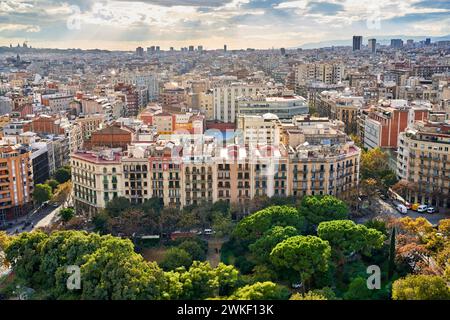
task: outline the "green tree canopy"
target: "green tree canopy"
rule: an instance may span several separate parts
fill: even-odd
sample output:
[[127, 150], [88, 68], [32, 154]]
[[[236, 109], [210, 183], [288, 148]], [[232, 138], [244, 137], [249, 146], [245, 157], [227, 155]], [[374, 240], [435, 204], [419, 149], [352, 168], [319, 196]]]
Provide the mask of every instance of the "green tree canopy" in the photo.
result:
[[44, 183], [48, 185], [52, 188], [52, 192], [54, 192], [57, 187], [59, 186], [59, 182], [54, 179], [50, 179], [48, 180]]
[[260, 237], [269, 229], [275, 226], [293, 226], [300, 232], [305, 229], [305, 218], [300, 214], [296, 208], [287, 206], [272, 206], [257, 212], [241, 220], [237, 226], [234, 233], [238, 238], [252, 242], [256, 241]]
[[70, 180], [71, 178], [71, 172], [70, 167], [63, 167], [58, 169], [57, 169], [54, 175], [55, 178], [57, 182], [61, 184], [66, 182]]
[[45, 184], [36, 184], [33, 193], [33, 198], [36, 203], [41, 204], [51, 199], [53, 195], [52, 190], [52, 189], [49, 185]]
[[70, 220], [75, 216], [75, 212], [73, 208], [64, 208], [59, 211], [59, 215], [64, 222], [68, 222]]
[[192, 260], [200, 261], [204, 261], [206, 258], [206, 253], [204, 248], [197, 242], [193, 240], [186, 240], [179, 245], [178, 248], [184, 250], [191, 256]]
[[283, 226], [275, 226], [264, 233], [262, 237], [255, 242], [249, 246], [250, 251], [255, 261], [262, 264], [269, 262], [270, 263], [269, 257], [272, 250], [277, 244], [293, 236], [298, 235], [298, 232], [296, 228], [291, 226], [281, 227]]
[[349, 285], [347, 290], [344, 295], [344, 299], [349, 300], [369, 300], [373, 298], [374, 290], [372, 290], [368, 289], [367, 285], [367, 281], [365, 278], [361, 277], [355, 277], [357, 278], [353, 279]]
[[444, 279], [440, 276], [426, 275], [409, 275], [404, 278], [396, 280], [393, 284], [392, 291], [392, 298], [395, 300], [450, 300], [450, 288]]
[[285, 287], [268, 281], [266, 282], [258, 282], [251, 285], [247, 285], [241, 288], [237, 289], [233, 295], [229, 297], [229, 300], [286, 300], [289, 298], [290, 294], [289, 290]]
[[180, 267], [185, 267], [189, 268], [189, 266], [191, 266], [193, 260], [191, 255], [185, 250], [178, 248], [171, 248], [166, 251], [164, 259], [160, 264], [163, 269], [166, 270], [174, 270]]
[[[141, 256], [135, 253], [131, 241], [113, 237], [77, 231], [62, 231], [53, 233], [49, 236], [41, 232], [23, 233], [13, 239], [6, 249], [6, 254], [17, 277], [33, 288], [44, 290], [54, 299], [62, 299], [66, 298], [81, 299], [158, 299], [164, 296], [161, 289], [166, 287], [164, 273], [156, 264], [145, 262]], [[69, 292], [65, 283], [69, 276], [66, 269], [68, 265], [76, 265], [81, 267], [82, 290]]]
[[123, 197], [116, 197], [107, 203], [105, 208], [110, 217], [116, 217], [118, 216], [126, 210], [130, 208], [131, 208], [131, 204], [129, 200], [127, 198]]
[[270, 254], [270, 258], [273, 264], [280, 267], [285, 267], [298, 272], [301, 277], [302, 281], [310, 279], [315, 273], [328, 271], [328, 262], [331, 255], [331, 249], [329, 243], [326, 241], [314, 236], [295, 236], [287, 239], [282, 242], [277, 244]]
[[307, 196], [302, 199], [299, 210], [302, 215], [306, 218], [309, 223], [313, 225], [317, 225], [321, 222], [325, 221], [346, 219], [348, 218], [349, 210], [346, 204], [342, 201], [333, 196], [326, 195], [324, 196]]
[[336, 220], [334, 221], [321, 222], [318, 227], [318, 236], [323, 239], [328, 241], [331, 245], [334, 248], [346, 255], [353, 252], [361, 252], [367, 255], [369, 255], [372, 249], [381, 248], [383, 245], [385, 237], [380, 231], [374, 229], [368, 228], [364, 225], [355, 224], [352, 220]]
[[166, 272], [167, 285], [166, 294], [166, 299], [176, 299], [199, 300], [218, 296], [220, 291], [225, 292], [234, 289], [238, 280], [238, 271], [232, 266], [227, 266], [221, 263], [215, 269], [207, 262], [194, 261], [188, 270], [181, 268], [175, 271]]

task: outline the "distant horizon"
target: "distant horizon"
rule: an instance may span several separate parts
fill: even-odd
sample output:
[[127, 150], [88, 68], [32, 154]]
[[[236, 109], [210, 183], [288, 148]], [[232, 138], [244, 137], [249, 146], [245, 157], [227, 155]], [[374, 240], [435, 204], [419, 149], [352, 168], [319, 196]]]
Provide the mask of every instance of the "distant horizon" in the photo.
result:
[[[191, 45], [193, 45], [195, 50], [197, 50], [199, 46], [203, 46], [203, 51], [218, 51], [223, 50], [223, 44], [221, 47], [211, 48], [206, 47], [200, 43], [198, 44], [193, 44], [190, 42], [185, 42], [191, 44], [177, 47], [175, 46], [169, 46], [165, 47], [161, 46], [157, 43], [143, 44], [145, 43], [137, 43], [134, 48], [130, 45], [128, 49], [122, 48], [90, 47], [75, 47], [77, 46], [68, 47], [35, 46], [31, 41], [23, 40], [24, 39], [13, 42], [5, 43], [5, 41], [0, 41], [0, 48], [9, 48], [11, 44], [13, 49], [19, 44], [22, 49], [24, 42], [25, 42], [34, 49], [51, 50], [80, 50], [87, 51], [96, 50], [122, 52], [134, 52], [137, 47], [142, 47], [145, 51], [148, 47], [155, 46], [159, 46], [162, 51], [170, 51], [170, 47], [174, 47], [174, 51], [181, 51], [182, 48], [187, 48]], [[336, 39], [324, 40], [318, 39], [318, 41], [311, 43], [304, 43], [293, 47], [283, 46], [261, 47], [252, 47], [250, 46], [237, 48], [231, 47], [228, 44], [224, 43], [227, 47], [227, 51], [252, 49], [259, 50], [277, 50], [284, 48], [287, 50], [294, 50], [303, 46], [311, 46], [315, 44], [339, 42], [347, 42], [347, 44], [325, 45], [314, 47], [309, 47], [304, 49], [319, 49], [331, 46], [337, 46], [341, 47], [343, 46], [352, 47], [352, 37], [355, 35], [351, 35], [348, 39]], [[391, 39], [398, 38], [404, 40], [413, 39], [418, 42], [417, 38], [425, 39], [428, 38], [434, 39], [439, 38], [448, 38], [450, 41], [450, 34], [444, 34], [440, 35], [371, 35], [363, 36], [363, 45], [367, 45], [367, 40], [373, 38], [383, 41], [388, 41]]]

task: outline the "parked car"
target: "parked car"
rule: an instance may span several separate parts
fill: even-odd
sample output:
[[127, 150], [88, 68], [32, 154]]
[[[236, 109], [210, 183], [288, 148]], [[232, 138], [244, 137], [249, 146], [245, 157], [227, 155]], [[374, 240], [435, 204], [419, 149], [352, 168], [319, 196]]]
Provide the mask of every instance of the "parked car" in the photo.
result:
[[411, 210], [416, 211], [419, 209], [417, 208], [421, 205], [419, 203], [415, 203], [411, 205]]
[[215, 233], [212, 229], [204, 229], [204, 234], [207, 235], [211, 235]]
[[402, 214], [407, 214], [407, 207], [405, 205], [401, 204], [397, 204], [396, 208], [398, 212], [399, 211]]
[[417, 208], [417, 212], [422, 213], [426, 212], [428, 208], [428, 206], [426, 205], [421, 205]]
[[405, 202], [404, 205], [408, 210], [411, 210], [411, 206], [412, 206], [409, 202]]
[[439, 210], [437, 208], [433, 207], [428, 207], [427, 209], [427, 213], [431, 214], [439, 212]]

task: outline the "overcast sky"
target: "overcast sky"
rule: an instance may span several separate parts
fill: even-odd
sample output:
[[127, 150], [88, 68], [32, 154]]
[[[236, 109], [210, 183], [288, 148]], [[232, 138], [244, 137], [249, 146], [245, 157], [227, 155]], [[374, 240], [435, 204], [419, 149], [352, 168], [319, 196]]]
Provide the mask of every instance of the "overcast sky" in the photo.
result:
[[431, 1], [417, 0], [208, 0], [106, 0], [98, 1], [74, 0], [0, 0], [0, 45], [5, 45], [21, 43], [26, 40], [34, 47], [91, 48], [132, 50], [137, 46], [160, 45], [163, 50], [171, 46], [177, 47], [200, 44], [209, 49], [219, 48], [226, 44], [231, 48], [248, 48], [295, 47], [306, 43], [330, 40], [349, 39], [350, 45], [352, 35], [375, 36], [401, 34], [411, 36], [437, 36], [450, 34], [450, 0]]

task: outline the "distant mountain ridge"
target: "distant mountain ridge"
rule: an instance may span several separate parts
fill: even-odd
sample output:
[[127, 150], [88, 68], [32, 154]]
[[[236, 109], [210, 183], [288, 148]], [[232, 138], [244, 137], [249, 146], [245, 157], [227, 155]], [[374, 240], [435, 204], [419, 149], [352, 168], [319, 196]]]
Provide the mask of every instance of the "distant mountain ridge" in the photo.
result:
[[[395, 35], [373, 36], [368, 36], [363, 38], [363, 44], [367, 46], [367, 40], [373, 38], [377, 39], [377, 43], [384, 45], [390, 44], [391, 39], [403, 39], [406, 43], [406, 40], [411, 39], [417, 42], [424, 40], [427, 38], [431, 38], [431, 42], [444, 41], [450, 41], [450, 34], [448, 35], [435, 37], [431, 36], [417, 36]], [[352, 46], [352, 38], [344, 40], [330, 40], [311, 43], [307, 43], [294, 48], [310, 49], [327, 47], [336, 46]]]

